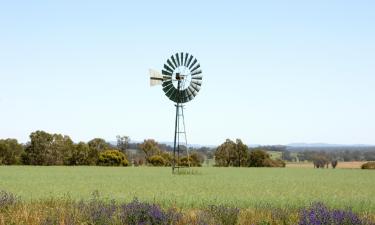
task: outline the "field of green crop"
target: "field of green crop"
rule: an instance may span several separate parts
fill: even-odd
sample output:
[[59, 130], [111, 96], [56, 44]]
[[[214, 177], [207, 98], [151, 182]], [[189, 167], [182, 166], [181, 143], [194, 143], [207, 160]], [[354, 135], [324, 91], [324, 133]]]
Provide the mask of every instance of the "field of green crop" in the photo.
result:
[[32, 200], [54, 198], [88, 199], [94, 191], [98, 191], [102, 198], [116, 199], [118, 201], [130, 201], [135, 197], [143, 201], [155, 202], [167, 207], [175, 206], [182, 208], [201, 208], [213, 204], [221, 204], [243, 208], [248, 208], [265, 206], [290, 208], [305, 206], [312, 202], [319, 201], [336, 208], [352, 207], [354, 211], [365, 212], [375, 212], [375, 175], [374, 171], [355, 169], [313, 169], [291, 168], [219, 168], [209, 167], [193, 169], [198, 173], [194, 175], [171, 175], [171, 168], [163, 168], [141, 167], [137, 168], [105, 167], [62, 167], [0, 166], [0, 190], [10, 191], [25, 200]]

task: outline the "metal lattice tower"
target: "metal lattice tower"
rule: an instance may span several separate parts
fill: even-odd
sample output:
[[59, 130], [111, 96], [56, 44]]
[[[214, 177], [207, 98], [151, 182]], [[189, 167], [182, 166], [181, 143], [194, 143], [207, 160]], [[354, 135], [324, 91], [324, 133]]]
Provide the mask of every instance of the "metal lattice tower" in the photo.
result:
[[166, 96], [175, 103], [176, 110], [175, 119], [174, 145], [173, 152], [172, 171], [173, 173], [181, 167], [180, 162], [180, 157], [183, 150], [180, 148], [185, 148], [186, 152], [188, 166], [190, 167], [190, 159], [189, 155], [184, 117], [184, 103], [192, 100], [196, 96], [200, 89], [202, 84], [202, 72], [198, 60], [188, 53], [177, 53], [171, 56], [164, 65], [164, 68], [161, 73], [155, 70], [150, 69], [150, 86], [161, 84]]

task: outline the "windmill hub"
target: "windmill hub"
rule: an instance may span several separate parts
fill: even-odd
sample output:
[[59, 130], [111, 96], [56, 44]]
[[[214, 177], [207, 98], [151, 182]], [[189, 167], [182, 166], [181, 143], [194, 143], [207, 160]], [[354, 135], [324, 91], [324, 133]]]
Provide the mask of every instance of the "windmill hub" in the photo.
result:
[[[199, 64], [196, 58], [188, 53], [177, 53], [171, 56], [164, 65], [161, 75], [158, 71], [150, 69], [150, 85], [153, 86], [159, 84], [161, 84], [166, 96], [172, 101], [176, 103], [175, 127], [174, 144], [173, 153], [172, 170], [174, 173], [175, 168], [179, 168], [183, 164], [180, 161], [180, 154], [182, 149], [185, 149], [187, 154], [187, 164], [190, 165], [190, 161], [186, 136], [183, 108], [183, 103], [190, 101], [196, 96], [200, 89], [202, 84], [202, 72]], [[185, 142], [181, 142], [181, 136], [184, 136]]]

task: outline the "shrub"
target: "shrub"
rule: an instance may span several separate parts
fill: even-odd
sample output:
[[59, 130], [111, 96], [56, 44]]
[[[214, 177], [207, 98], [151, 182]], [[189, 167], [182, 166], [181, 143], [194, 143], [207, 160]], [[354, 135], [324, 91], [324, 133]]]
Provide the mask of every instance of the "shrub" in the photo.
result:
[[375, 169], [375, 162], [368, 162], [366, 163], [361, 166], [362, 169]]
[[0, 210], [8, 208], [10, 206], [15, 204], [18, 200], [18, 199], [14, 194], [4, 191], [0, 191]]
[[128, 160], [126, 158], [125, 154], [117, 150], [107, 150], [105, 151], [100, 153], [99, 156], [98, 164], [104, 166], [128, 166], [129, 164]]
[[208, 212], [214, 220], [215, 222], [215, 224], [222, 225], [230, 225], [237, 224], [239, 214], [240, 210], [237, 208], [226, 207], [221, 205], [218, 206], [212, 205], [208, 208]]
[[252, 167], [285, 167], [285, 162], [280, 159], [276, 159], [276, 160], [271, 159], [269, 154], [266, 152], [262, 150], [253, 150], [255, 151], [251, 151], [249, 155], [249, 166]]
[[367, 221], [361, 220], [358, 215], [354, 213], [350, 210], [345, 211], [343, 210], [332, 210], [327, 207], [322, 203], [313, 203], [309, 208], [303, 209], [300, 213], [300, 220], [299, 225], [318, 225], [322, 224], [339, 225], [348, 225], [357, 224], [355, 225], [367, 224]]
[[166, 211], [162, 210], [158, 205], [140, 202], [136, 199], [130, 203], [121, 205], [120, 208], [120, 214], [119, 216], [122, 223], [123, 224], [135, 225], [142, 224], [148, 224], [163, 225], [176, 224], [180, 221], [182, 217], [181, 213], [177, 212], [173, 209]]
[[162, 156], [158, 155], [154, 155], [148, 158], [148, 162], [153, 166], [164, 166], [168, 163], [166, 161]]
[[183, 166], [202, 167], [200, 166], [202, 166], [198, 155], [197, 153], [193, 153], [188, 156], [190, 157], [185, 156], [180, 159], [180, 165]]

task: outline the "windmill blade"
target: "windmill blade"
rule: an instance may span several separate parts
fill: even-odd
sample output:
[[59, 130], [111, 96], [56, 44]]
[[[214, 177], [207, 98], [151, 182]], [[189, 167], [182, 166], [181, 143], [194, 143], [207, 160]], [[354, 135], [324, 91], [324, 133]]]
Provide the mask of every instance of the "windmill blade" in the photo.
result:
[[180, 63], [181, 66], [184, 65], [184, 56], [182, 51], [180, 54], [180, 58], [181, 64]]
[[202, 73], [202, 70], [198, 70], [192, 73], [191, 72], [191, 76], [194, 76]]
[[197, 92], [199, 92], [201, 87], [192, 83], [189, 85]]
[[164, 64], [164, 69], [168, 71], [169, 72], [173, 73], [173, 69], [168, 66], [169, 65]]
[[186, 53], [185, 54], [184, 66], [186, 67], [186, 65], [188, 57], [188, 55], [190, 54]]
[[190, 91], [191, 93], [192, 91], [192, 96], [194, 96], [194, 98], [197, 94], [197, 93], [193, 88], [189, 86], [188, 88]]
[[203, 77], [201, 76], [192, 76], [192, 78], [190, 79], [195, 80], [202, 80]]
[[172, 92], [174, 88], [173, 85], [169, 85], [165, 87], [164, 86], [163, 90], [167, 96]]
[[186, 67], [190, 67], [189, 66], [193, 58], [193, 56], [191, 55], [186, 66]]
[[186, 99], [187, 97], [188, 101], [191, 101], [194, 97], [192, 92], [188, 89], [186, 89], [186, 95], [187, 93]]
[[171, 57], [173, 63], [176, 69], [178, 67], [176, 63], [176, 61], [173, 55]]
[[193, 63], [190, 65], [189, 69], [190, 69], [194, 66], [197, 61], [197, 59], [194, 59]]
[[173, 87], [170, 88], [170, 89], [166, 91], [165, 95], [169, 98], [171, 99], [171, 96], [174, 95], [175, 91], [176, 93], [177, 91], [178, 90]]
[[201, 86], [202, 85], [202, 81], [200, 80], [196, 80], [192, 79], [191, 82], [191, 83]]
[[181, 64], [180, 63], [179, 54], [177, 53], [175, 54], [177, 61], [177, 65], [180, 66]]
[[163, 80], [163, 78], [162, 74], [159, 74], [161, 73], [157, 71], [152, 69], [149, 69], [150, 80], [150, 84], [151, 88], [153, 86], [162, 84]]
[[172, 76], [172, 73], [165, 70], [162, 70], [162, 73], [163, 75]]
[[192, 67], [191, 72], [195, 72], [199, 67], [200, 69], [200, 64], [196, 65], [193, 69]]
[[169, 59], [168, 58], [167, 62], [169, 66], [173, 69], [172, 71], [173, 73], [173, 71], [175, 68], [175, 67]]

